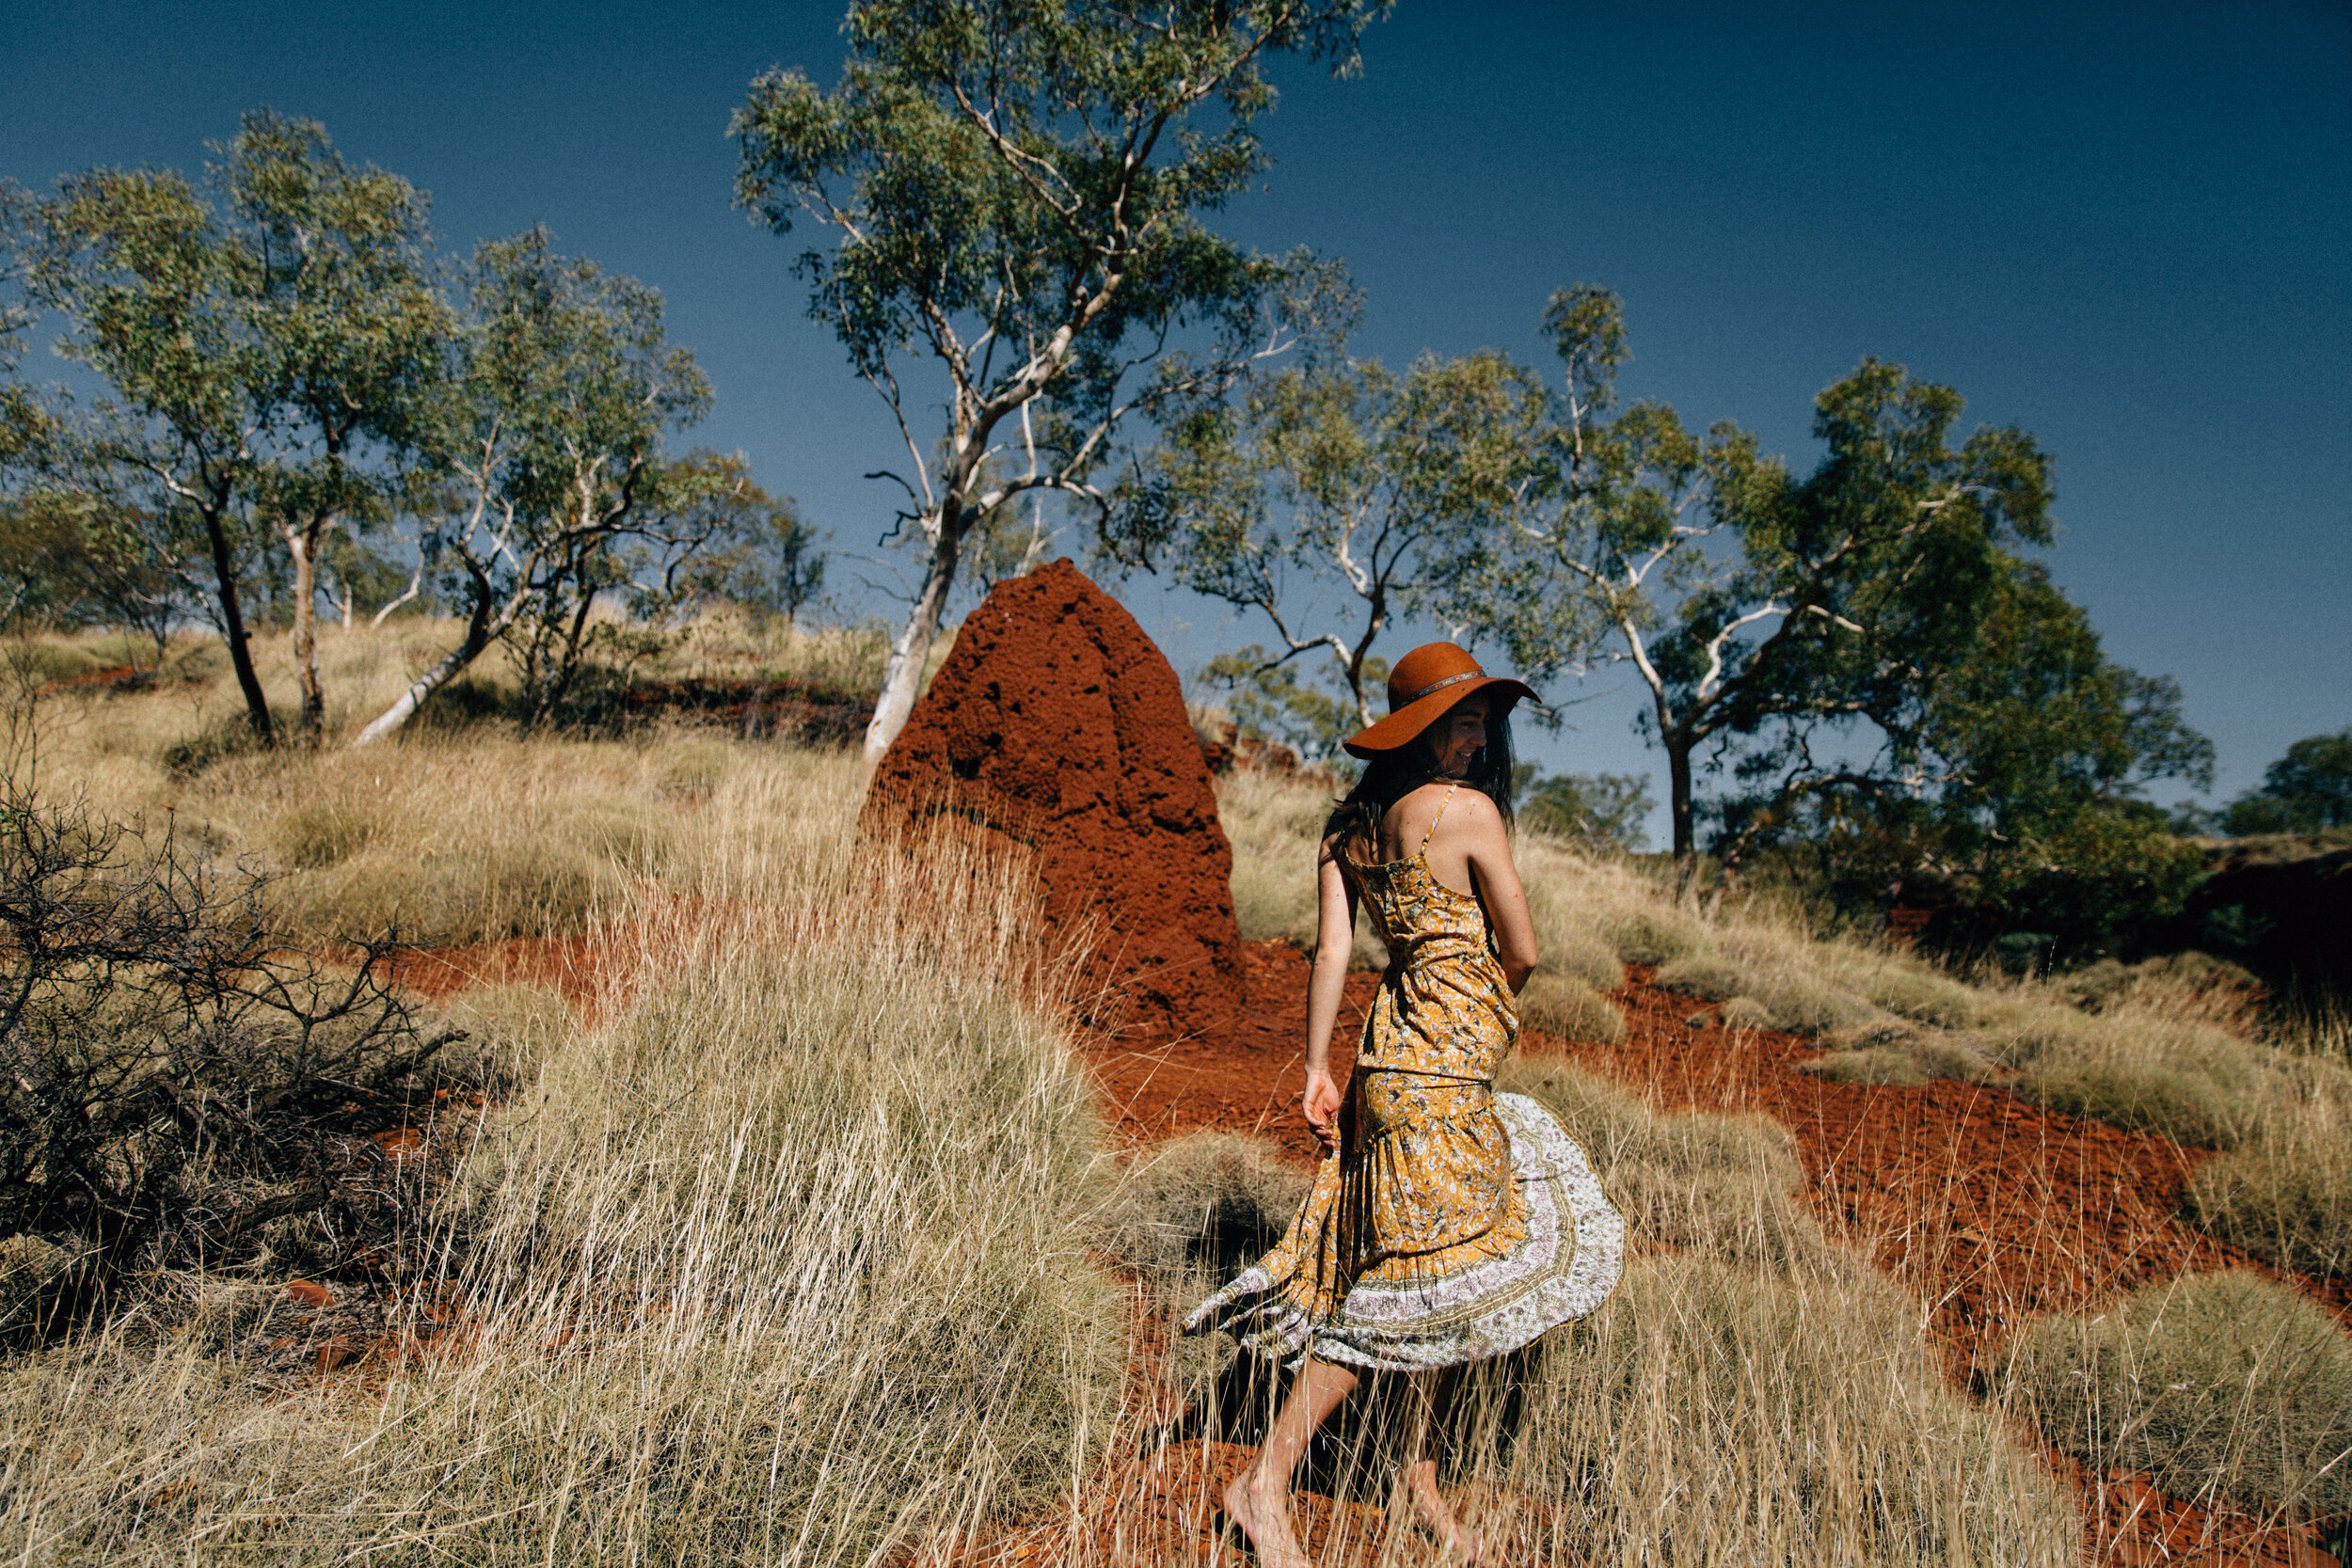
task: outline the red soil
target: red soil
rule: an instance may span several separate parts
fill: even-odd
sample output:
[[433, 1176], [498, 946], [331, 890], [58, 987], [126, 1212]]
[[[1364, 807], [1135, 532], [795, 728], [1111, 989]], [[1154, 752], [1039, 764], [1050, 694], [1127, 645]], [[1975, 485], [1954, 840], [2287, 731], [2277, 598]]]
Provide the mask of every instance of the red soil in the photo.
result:
[[386, 960], [391, 979], [437, 1003], [469, 985], [532, 984], [556, 990], [578, 1007], [591, 1005], [613, 965], [613, 935], [515, 939], [443, 949], [414, 949], [396, 952]]
[[[1640, 970], [1614, 996], [1632, 1026], [1622, 1045], [1567, 1042], [1530, 1030], [1525, 1049], [1565, 1054], [1640, 1089], [1661, 1108], [1756, 1112], [1775, 1117], [1794, 1134], [1816, 1213], [1931, 1303], [1931, 1327], [1957, 1382], [1976, 1387], [1987, 1357], [2014, 1325], [2038, 1313], [2097, 1308], [2131, 1289], [2194, 1272], [2241, 1266], [2294, 1283], [2352, 1324], [2345, 1285], [2285, 1275], [2187, 1226], [2175, 1212], [2184, 1182], [2207, 1153], [2034, 1106], [2001, 1089], [1943, 1081], [1915, 1087], [1842, 1085], [1798, 1070], [1818, 1050], [1798, 1036], [1723, 1030], [1712, 1007], [1657, 989]], [[1124, 1135], [1147, 1143], [1206, 1126], [1265, 1134], [1304, 1163], [1316, 1152], [1299, 1116], [1308, 962], [1284, 942], [1256, 942], [1246, 949], [1247, 1005], [1238, 1022], [1198, 1037], [1143, 1045], [1097, 1040], [1091, 1048], [1112, 1116]], [[2163, 1496], [2143, 1476], [2090, 1473], [2061, 1454], [2042, 1456], [2077, 1490], [2087, 1553], [2094, 1562], [2333, 1565], [2305, 1528], [2267, 1528], [2250, 1516], [2201, 1510]], [[1128, 1543], [1154, 1534], [1165, 1546], [1206, 1522], [1205, 1506], [1246, 1453], [1198, 1442], [1169, 1450], [1139, 1496], [1163, 1496], [1162, 1524], [1132, 1520]], [[1376, 975], [1351, 975], [1339, 1037], [1345, 1040], [1377, 985]], [[1372, 1528], [1333, 1518], [1321, 1501], [1318, 1529]], [[1352, 1067], [1352, 1052], [1334, 1043], [1335, 1074]]]
[[1065, 561], [997, 584], [961, 626], [951, 652], [877, 769], [863, 816], [869, 830], [903, 831], [942, 814], [967, 819], [984, 835], [1034, 857], [1048, 928], [1087, 942], [1086, 995], [1120, 998], [1131, 1025], [1145, 1029], [1223, 1024], [1241, 1002], [1240, 941], [1230, 895], [1231, 849], [1217, 821], [1213, 785], [1173, 669], [1128, 611]]

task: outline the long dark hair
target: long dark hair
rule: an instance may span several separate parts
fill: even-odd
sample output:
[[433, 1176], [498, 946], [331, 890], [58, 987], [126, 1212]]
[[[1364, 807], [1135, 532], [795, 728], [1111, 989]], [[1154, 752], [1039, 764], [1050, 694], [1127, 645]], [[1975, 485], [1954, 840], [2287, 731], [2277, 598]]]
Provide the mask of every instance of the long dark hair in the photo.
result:
[[[1407, 744], [1371, 760], [1353, 787], [1336, 805], [1327, 820], [1323, 837], [1336, 847], [1347, 847], [1360, 863], [1376, 859], [1380, 826], [1396, 801], [1423, 784], [1447, 779], [1438, 768], [1434, 736], [1446, 733], [1453, 709], [1448, 710]], [[1502, 815], [1507, 829], [1515, 817], [1512, 800], [1513, 753], [1507, 709], [1486, 721], [1486, 737], [1461, 781], [1489, 797]]]

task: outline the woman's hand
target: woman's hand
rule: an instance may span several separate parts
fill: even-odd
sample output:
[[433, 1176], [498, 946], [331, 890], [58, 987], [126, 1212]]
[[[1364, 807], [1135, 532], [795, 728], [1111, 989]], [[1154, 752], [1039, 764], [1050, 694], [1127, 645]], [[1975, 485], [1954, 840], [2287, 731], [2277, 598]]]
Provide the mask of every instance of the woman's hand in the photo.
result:
[[1327, 1071], [1311, 1069], [1307, 1076], [1302, 1101], [1302, 1108], [1305, 1118], [1327, 1152], [1337, 1149], [1339, 1139], [1338, 1117], [1342, 1103], [1342, 1093]]

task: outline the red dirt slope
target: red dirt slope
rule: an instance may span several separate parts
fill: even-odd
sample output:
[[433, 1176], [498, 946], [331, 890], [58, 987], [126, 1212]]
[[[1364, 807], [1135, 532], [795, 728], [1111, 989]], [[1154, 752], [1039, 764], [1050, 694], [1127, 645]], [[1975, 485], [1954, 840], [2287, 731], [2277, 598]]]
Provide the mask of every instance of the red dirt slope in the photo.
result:
[[[1797, 1069], [1818, 1050], [1798, 1036], [1723, 1030], [1712, 1008], [1655, 988], [1640, 970], [1614, 997], [1632, 1025], [1621, 1046], [1563, 1041], [1531, 1030], [1525, 1049], [1564, 1053], [1642, 1090], [1662, 1108], [1750, 1111], [1774, 1116], [1794, 1134], [1819, 1216], [1932, 1303], [1931, 1325], [1956, 1379], [1975, 1386], [1984, 1358], [2015, 1323], [2038, 1313], [2095, 1308], [2133, 1288], [2196, 1271], [2246, 1266], [2278, 1278], [2277, 1271], [2189, 1227], [2175, 1213], [2182, 1186], [2205, 1153], [2031, 1105], [2000, 1089], [1944, 1081], [1910, 1088], [1828, 1083]], [[1113, 1118], [1124, 1136], [1149, 1143], [1205, 1126], [1266, 1134], [1304, 1163], [1316, 1149], [1299, 1117], [1308, 962], [1284, 942], [1254, 942], [1244, 955], [1247, 1005], [1234, 1024], [1201, 1037], [1137, 1046], [1100, 1040], [1092, 1047]], [[2076, 1487], [2085, 1517], [2085, 1550], [2097, 1562], [2333, 1565], [2303, 1528], [2265, 1529], [2254, 1519], [2208, 1513], [2162, 1496], [2140, 1476], [2090, 1474], [2058, 1454], [2043, 1457]], [[1170, 1476], [1169, 1529], [1182, 1510], [1174, 1497], [1234, 1468], [1242, 1455], [1196, 1448], [1183, 1484]], [[1346, 1041], [1378, 978], [1351, 974], [1340, 1037]], [[2352, 1323], [2345, 1288], [2285, 1276]], [[1352, 1051], [1334, 1043], [1335, 1074], [1352, 1067]]]

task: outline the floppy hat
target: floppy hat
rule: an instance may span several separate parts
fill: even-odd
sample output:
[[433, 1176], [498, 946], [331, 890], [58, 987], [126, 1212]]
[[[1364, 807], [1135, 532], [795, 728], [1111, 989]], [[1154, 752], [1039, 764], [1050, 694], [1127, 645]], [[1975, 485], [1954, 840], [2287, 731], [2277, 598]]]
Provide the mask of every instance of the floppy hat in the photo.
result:
[[1470, 654], [1450, 641], [1422, 644], [1401, 657], [1392, 668], [1389, 680], [1390, 714], [1343, 743], [1344, 751], [1367, 761], [1405, 746], [1464, 698], [1482, 689], [1499, 687], [1502, 711], [1518, 699], [1538, 700], [1533, 689], [1515, 679], [1487, 675]]

